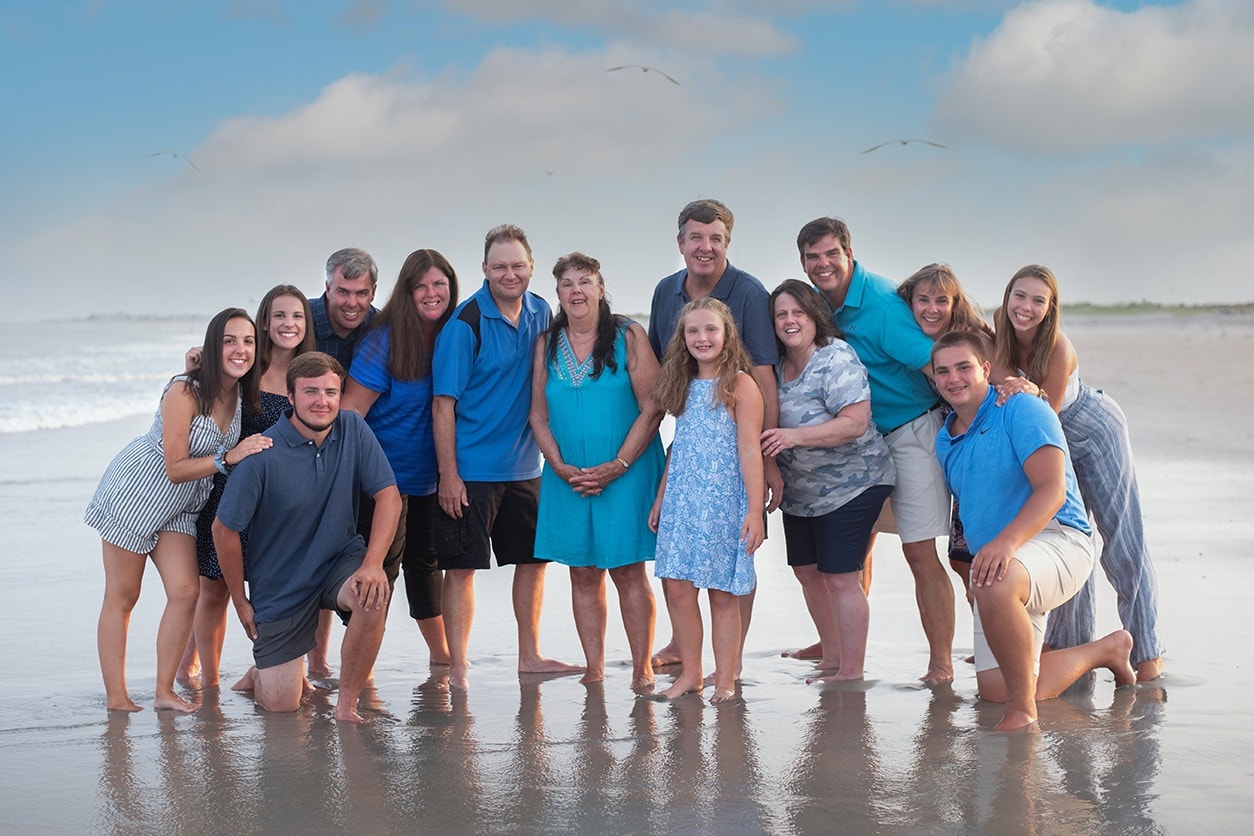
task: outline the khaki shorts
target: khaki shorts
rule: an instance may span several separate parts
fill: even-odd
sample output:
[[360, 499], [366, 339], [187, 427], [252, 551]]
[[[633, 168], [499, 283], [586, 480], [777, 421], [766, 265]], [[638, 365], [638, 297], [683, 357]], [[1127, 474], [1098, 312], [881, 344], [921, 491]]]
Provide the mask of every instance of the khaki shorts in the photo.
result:
[[[1028, 572], [1030, 579], [1030, 593], [1026, 608], [1033, 628], [1034, 670], [1039, 672], [1039, 661], [1048, 613], [1074, 596], [1088, 580], [1094, 566], [1094, 547], [1092, 538], [1080, 531], [1062, 525], [1052, 519], [1041, 532], [1026, 543], [1016, 552], [1015, 558]], [[974, 614], [974, 641], [976, 673], [1000, 667], [986, 641], [977, 603]]]
[[885, 436], [896, 472], [896, 486], [889, 498], [895, 527], [881, 527], [881, 530], [897, 533], [903, 543], [921, 542], [949, 535], [951, 499], [935, 450], [936, 436], [943, 423], [939, 409], [934, 409]]

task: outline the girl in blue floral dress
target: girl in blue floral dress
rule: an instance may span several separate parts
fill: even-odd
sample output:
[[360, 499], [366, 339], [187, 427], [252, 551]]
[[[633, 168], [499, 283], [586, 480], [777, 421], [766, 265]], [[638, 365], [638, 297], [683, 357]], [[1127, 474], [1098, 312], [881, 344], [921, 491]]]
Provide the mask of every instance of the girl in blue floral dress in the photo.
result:
[[658, 698], [667, 699], [701, 691], [703, 630], [697, 590], [709, 589], [712, 640], [715, 663], [713, 704], [732, 700], [739, 663], [741, 626], [738, 596], [748, 594], [756, 585], [752, 556], [764, 539], [764, 488], [760, 438], [764, 412], [763, 397], [728, 307], [718, 300], [708, 296], [685, 305], [663, 359], [656, 398], [659, 407], [676, 416], [675, 432], [662, 485], [650, 514], [650, 526], [658, 533], [655, 573], [662, 581], [682, 668], [679, 678]]

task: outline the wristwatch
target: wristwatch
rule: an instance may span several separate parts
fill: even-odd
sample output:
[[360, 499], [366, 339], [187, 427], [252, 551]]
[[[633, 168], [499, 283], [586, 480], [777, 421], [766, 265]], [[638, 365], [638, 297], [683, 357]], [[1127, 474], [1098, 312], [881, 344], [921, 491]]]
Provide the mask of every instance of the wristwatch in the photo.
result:
[[227, 463], [225, 458], [227, 450], [227, 446], [223, 443], [219, 447], [214, 457], [214, 462], [215, 466], [220, 473], [228, 476], [233, 466]]

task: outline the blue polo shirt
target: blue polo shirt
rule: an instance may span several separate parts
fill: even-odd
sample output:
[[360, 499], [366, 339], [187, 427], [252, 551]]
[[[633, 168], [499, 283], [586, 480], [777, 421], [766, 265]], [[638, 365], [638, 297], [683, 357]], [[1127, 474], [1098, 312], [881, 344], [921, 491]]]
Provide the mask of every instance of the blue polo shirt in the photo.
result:
[[365, 419], [384, 451], [395, 474], [398, 488], [403, 495], [428, 496], [437, 489], [438, 475], [432, 421], [432, 378], [430, 374], [416, 380], [398, 380], [387, 371], [390, 348], [390, 327], [371, 329], [361, 338], [356, 349], [349, 374], [357, 383], [378, 394]]
[[912, 421], [938, 404], [938, 398], [921, 369], [929, 364], [932, 342], [919, 328], [907, 304], [897, 294], [895, 286], [887, 279], [863, 269], [856, 261], [844, 303], [833, 315], [834, 321], [867, 369], [871, 393], [872, 419], [884, 435]]
[[335, 357], [346, 370], [351, 366], [356, 343], [379, 310], [373, 306], [370, 307], [363, 322], [358, 326], [345, 338], [338, 337], [330, 321], [327, 308], [328, 300], [325, 292], [320, 296], [309, 300], [317, 350]]
[[382, 449], [362, 418], [351, 412], [340, 412], [321, 448], [298, 432], [291, 422], [291, 409], [263, 434], [275, 440], [270, 449], [243, 459], [233, 470], [217, 510], [217, 519], [231, 531], [249, 531], [247, 566], [249, 598], [258, 622], [271, 622], [292, 616], [319, 593], [334, 566], [344, 557], [365, 552], [365, 543], [356, 528], [359, 493], [372, 495], [396, 483]]
[[958, 500], [960, 517], [971, 553], [975, 553], [1000, 533], [1020, 511], [1033, 491], [1022, 465], [1033, 453], [1045, 446], [1057, 447], [1064, 452], [1066, 495], [1064, 503], [1054, 518], [1061, 524], [1091, 535], [1086, 511], [1082, 501], [1059, 419], [1047, 403], [1039, 398], [1022, 395], [1013, 396], [1001, 407], [996, 406], [997, 392], [991, 387], [971, 424], [964, 433], [955, 436], [950, 432], [957, 414], [950, 414], [937, 436], [936, 453], [951, 491]]
[[[749, 354], [755, 366], [772, 366], [778, 361], [778, 351], [769, 303], [769, 294], [758, 279], [729, 263], [710, 295], [727, 304]], [[674, 332], [681, 310], [691, 299], [684, 289], [687, 271], [682, 270], [662, 279], [655, 289], [652, 301], [648, 331], [650, 343], [656, 356], [661, 359], [666, 347]]]
[[[547, 302], [533, 293], [525, 292], [517, 326], [500, 313], [485, 278], [482, 288], [459, 306], [436, 339], [433, 361], [433, 394], [456, 399], [456, 452], [459, 475], [464, 481], [521, 481], [541, 476], [540, 453], [529, 423], [531, 396], [533, 348], [537, 337], [549, 327], [551, 315]], [[474, 299], [480, 309], [480, 337], [477, 342], [470, 325], [458, 318], [463, 308]]]

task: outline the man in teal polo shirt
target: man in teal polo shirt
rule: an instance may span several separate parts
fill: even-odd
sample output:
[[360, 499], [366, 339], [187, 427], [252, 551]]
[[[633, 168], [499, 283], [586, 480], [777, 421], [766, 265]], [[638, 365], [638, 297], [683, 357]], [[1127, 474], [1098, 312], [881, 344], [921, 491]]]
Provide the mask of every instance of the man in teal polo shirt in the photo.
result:
[[929, 646], [929, 667], [921, 679], [926, 682], [948, 681], [953, 677], [952, 651], [955, 597], [952, 584], [936, 553], [935, 537], [949, 535], [950, 496], [935, 454], [935, 437], [941, 425], [938, 397], [929, 382], [932, 341], [920, 330], [909, 309], [889, 280], [865, 270], [853, 257], [848, 227], [837, 218], [819, 218], [804, 225], [796, 239], [802, 266], [811, 282], [831, 304], [834, 320], [867, 369], [871, 393], [872, 419], [890, 446], [898, 482], [889, 499], [903, 551], [914, 578], [921, 621]]
[[499, 565], [514, 564], [513, 599], [519, 639], [519, 671], [531, 673], [575, 673], [583, 668], [546, 658], [539, 653], [538, 636], [546, 562], [533, 556], [542, 460], [529, 423], [533, 348], [536, 338], [548, 328], [552, 314], [545, 300], [527, 291], [534, 265], [526, 233], [515, 225], [500, 225], [485, 236], [483, 287], [460, 305], [437, 339], [433, 360], [433, 425], [439, 474], [438, 500], [443, 513], [436, 518], [436, 545], [441, 568], [445, 570], [444, 621], [451, 660], [449, 686], [468, 687], [468, 642], [474, 610], [474, 572], [490, 568], [493, 553]]

